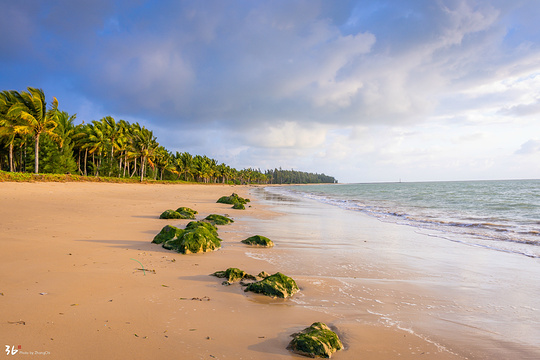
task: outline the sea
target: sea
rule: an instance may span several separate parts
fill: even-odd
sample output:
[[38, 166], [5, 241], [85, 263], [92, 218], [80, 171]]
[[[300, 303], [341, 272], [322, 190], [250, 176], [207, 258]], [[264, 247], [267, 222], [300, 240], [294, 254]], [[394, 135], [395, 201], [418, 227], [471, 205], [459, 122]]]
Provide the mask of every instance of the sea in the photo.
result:
[[540, 359], [540, 207], [540, 180], [506, 180], [496, 181], [410, 182], [255, 187], [249, 192], [277, 215], [273, 218], [252, 222], [250, 229], [273, 240], [276, 245], [271, 249], [249, 249], [247, 256], [267, 262], [298, 281], [302, 291], [290, 300], [299, 305], [338, 319], [332, 323], [338, 328], [347, 328], [356, 324], [371, 324], [399, 329], [436, 345], [441, 350], [468, 359]]
[[417, 182], [314, 185], [283, 187], [273, 191], [311, 199], [345, 209], [364, 213], [383, 221], [406, 225], [427, 230], [432, 234], [451, 241], [462, 242], [468, 245], [486, 247], [496, 250], [510, 252], [536, 258], [540, 257], [540, 180], [504, 180], [500, 181]]

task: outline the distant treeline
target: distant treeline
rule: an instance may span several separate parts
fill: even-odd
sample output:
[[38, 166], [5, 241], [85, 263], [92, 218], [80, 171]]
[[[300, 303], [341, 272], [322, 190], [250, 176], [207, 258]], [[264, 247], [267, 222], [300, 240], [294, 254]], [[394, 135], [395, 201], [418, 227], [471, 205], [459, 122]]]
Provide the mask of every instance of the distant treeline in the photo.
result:
[[337, 182], [333, 177], [322, 174], [305, 173], [300, 171], [276, 169], [263, 172], [259, 169], [250, 168], [238, 170], [209, 157], [181, 152], [172, 153], [159, 144], [153, 132], [137, 123], [132, 124], [124, 120], [117, 121], [109, 116], [86, 123], [75, 125], [76, 114], [72, 115], [58, 109], [58, 102], [55, 97], [48, 108], [43, 90], [29, 87], [26, 91], [5, 90], [0, 93], [0, 170], [7, 170], [11, 172], [26, 172], [60, 174], [78, 174], [84, 176], [103, 176], [125, 178], [172, 180], [179, 180], [212, 183], [250, 184], [331, 183]]
[[265, 174], [272, 184], [297, 184], [320, 183], [337, 183], [334, 177], [323, 174], [309, 173], [300, 171], [292, 170], [283, 170], [281, 169], [267, 170]]

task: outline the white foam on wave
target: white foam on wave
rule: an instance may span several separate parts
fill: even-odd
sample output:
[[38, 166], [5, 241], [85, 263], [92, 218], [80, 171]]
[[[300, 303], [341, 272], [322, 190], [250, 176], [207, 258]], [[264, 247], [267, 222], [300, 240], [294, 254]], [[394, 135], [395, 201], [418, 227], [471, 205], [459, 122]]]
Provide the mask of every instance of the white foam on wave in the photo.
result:
[[415, 205], [399, 205], [389, 200], [379, 200], [373, 204], [364, 202], [356, 197], [347, 199], [340, 199], [336, 197], [351, 196], [350, 194], [319, 194], [293, 189], [278, 189], [280, 193], [296, 196], [339, 207], [348, 210], [361, 212], [376, 218], [381, 221], [414, 227], [427, 230], [437, 230], [447, 235], [439, 238], [455, 241], [450, 237], [455, 236], [467, 239], [461, 242], [465, 244], [473, 244], [494, 250], [513, 253], [535, 258], [540, 258], [540, 232], [528, 221], [523, 220], [518, 213], [510, 212], [509, 216], [516, 215], [516, 219], [494, 217], [487, 213], [483, 215], [478, 214], [467, 216], [467, 211], [472, 211], [464, 205], [465, 212], [460, 215], [459, 211], [450, 211], [434, 203], [424, 207]]

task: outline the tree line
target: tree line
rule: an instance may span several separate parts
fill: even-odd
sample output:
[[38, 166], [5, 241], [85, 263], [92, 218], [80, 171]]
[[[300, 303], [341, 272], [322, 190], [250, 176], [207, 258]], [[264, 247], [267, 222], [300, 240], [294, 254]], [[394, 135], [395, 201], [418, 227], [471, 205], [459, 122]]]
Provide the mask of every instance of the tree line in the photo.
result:
[[43, 90], [29, 87], [26, 91], [3, 90], [0, 94], [0, 171], [5, 169], [11, 172], [25, 172], [63, 174], [79, 174], [84, 176], [135, 177], [141, 179], [179, 180], [210, 183], [258, 184], [323, 183], [338, 182], [331, 176], [291, 170], [274, 169], [263, 172], [259, 169], [250, 168], [238, 170], [209, 157], [182, 152], [172, 153], [159, 144], [152, 131], [137, 123], [130, 123], [124, 120], [117, 121], [110, 116], [87, 123], [75, 124], [76, 115], [72, 115], [58, 109], [58, 101], [55, 97], [48, 107]]

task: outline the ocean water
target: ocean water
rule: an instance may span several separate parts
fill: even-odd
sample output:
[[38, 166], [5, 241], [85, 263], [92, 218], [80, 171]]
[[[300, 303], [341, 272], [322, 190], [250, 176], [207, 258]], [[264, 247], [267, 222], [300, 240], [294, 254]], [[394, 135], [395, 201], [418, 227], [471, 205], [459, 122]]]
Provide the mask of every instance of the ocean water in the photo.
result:
[[536, 258], [540, 257], [540, 180], [508, 180], [502, 181], [425, 182], [405, 183], [380, 183], [296, 186], [274, 189], [269, 191], [300, 196], [354, 211], [362, 212], [384, 221], [402, 224], [430, 231], [433, 235], [475, 246], [482, 246], [496, 250], [512, 252]]
[[446, 353], [457, 354], [464, 359], [540, 359], [540, 285], [537, 280], [540, 276], [540, 181], [536, 180], [507, 181], [313, 185], [254, 188], [250, 192], [262, 203], [277, 211], [275, 217], [250, 223], [250, 231], [270, 237], [276, 245], [271, 249], [250, 249], [246, 255], [269, 263], [297, 281], [302, 291], [289, 300], [297, 305], [322, 312], [321, 319], [328, 315], [339, 318], [332, 323], [338, 328], [353, 329], [356, 324], [374, 324], [399, 329], [430, 342]]

